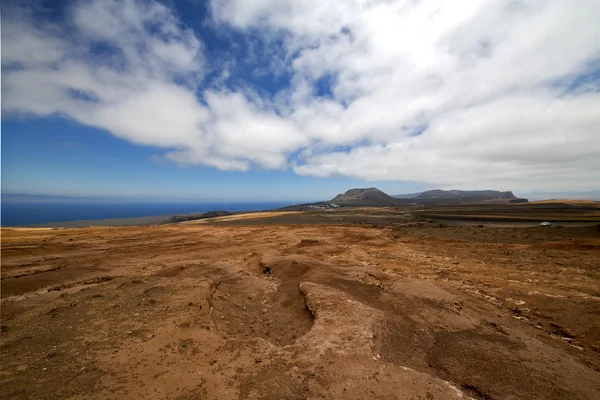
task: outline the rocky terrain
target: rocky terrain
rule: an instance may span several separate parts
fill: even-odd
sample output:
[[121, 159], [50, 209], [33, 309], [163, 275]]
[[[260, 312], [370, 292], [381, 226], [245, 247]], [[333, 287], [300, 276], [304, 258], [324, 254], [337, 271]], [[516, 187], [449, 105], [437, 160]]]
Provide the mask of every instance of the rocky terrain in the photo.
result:
[[405, 217], [399, 210], [378, 208], [339, 212], [303, 213], [262, 213], [230, 216], [158, 226], [66, 229], [2, 229], [2, 304], [0, 398], [13, 399], [337, 399], [600, 399], [600, 228], [594, 224], [556, 227], [457, 224], [449, 225]]

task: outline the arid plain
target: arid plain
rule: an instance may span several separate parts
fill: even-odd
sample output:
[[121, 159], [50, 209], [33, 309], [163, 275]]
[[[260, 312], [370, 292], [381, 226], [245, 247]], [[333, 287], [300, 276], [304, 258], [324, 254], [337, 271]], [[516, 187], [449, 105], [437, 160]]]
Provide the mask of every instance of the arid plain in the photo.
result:
[[61, 229], [2, 228], [2, 317], [0, 397], [8, 399], [337, 399], [600, 399], [600, 227], [594, 204], [583, 222], [543, 228], [532, 222], [493, 223], [493, 215], [485, 221], [434, 220], [430, 211], [425, 218], [404, 218], [404, 210], [382, 208], [285, 213], [250, 214], [158, 226]]

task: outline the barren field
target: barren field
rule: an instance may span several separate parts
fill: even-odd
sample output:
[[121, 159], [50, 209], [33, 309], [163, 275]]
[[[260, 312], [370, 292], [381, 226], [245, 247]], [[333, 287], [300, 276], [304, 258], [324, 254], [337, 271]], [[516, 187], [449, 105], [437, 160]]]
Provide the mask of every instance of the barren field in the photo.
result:
[[600, 399], [600, 226], [521, 227], [449, 225], [408, 220], [398, 210], [364, 209], [340, 213], [302, 214], [265, 214], [159, 226], [67, 229], [2, 229], [2, 313], [0, 397], [8, 399], [240, 399]]
[[552, 200], [526, 203], [503, 205], [482, 204], [428, 207], [415, 209], [415, 215], [437, 219], [466, 221], [464, 220], [480, 221], [531, 222], [550, 221], [562, 223], [577, 222], [600, 222], [600, 201]]

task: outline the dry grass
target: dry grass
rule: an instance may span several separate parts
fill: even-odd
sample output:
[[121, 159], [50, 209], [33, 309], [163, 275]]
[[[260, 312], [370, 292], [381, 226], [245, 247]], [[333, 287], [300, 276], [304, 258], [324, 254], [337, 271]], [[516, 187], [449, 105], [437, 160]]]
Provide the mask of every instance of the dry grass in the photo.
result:
[[528, 203], [533, 204], [563, 204], [582, 205], [580, 204], [596, 206], [600, 207], [600, 201], [588, 200], [561, 199], [550, 199], [546, 200], [543, 200], [531, 201]]

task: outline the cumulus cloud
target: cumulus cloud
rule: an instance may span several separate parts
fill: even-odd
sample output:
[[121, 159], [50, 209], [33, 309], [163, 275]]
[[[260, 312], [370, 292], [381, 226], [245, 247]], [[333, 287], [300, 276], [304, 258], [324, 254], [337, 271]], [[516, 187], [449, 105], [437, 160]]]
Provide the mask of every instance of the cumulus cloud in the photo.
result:
[[[344, 175], [369, 180], [411, 180], [445, 187], [527, 189], [594, 189], [600, 179], [600, 95], [598, 80], [600, 65], [600, 28], [596, 20], [600, 7], [596, 0], [445, 1], [309, 0], [211, 0], [211, 26], [253, 37], [251, 54], [267, 51], [273, 60], [257, 57], [253, 75], [280, 77], [285, 70], [291, 78], [273, 94], [264, 94], [259, 81], [250, 79], [241, 85], [226, 85], [230, 76], [248, 63], [210, 58], [193, 28], [183, 26], [171, 10], [155, 2], [95, 0], [76, 3], [59, 23], [41, 17], [42, 10], [18, 7], [3, 10], [3, 40], [3, 112], [45, 115], [59, 114], [105, 130], [132, 142], [166, 149], [165, 157], [179, 163], [209, 165], [220, 169], [291, 168], [298, 174], [318, 176]], [[205, 73], [208, 68], [221, 71], [211, 83]], [[275, 42], [284, 44], [274, 52], [268, 45]]]
[[592, 189], [597, 186], [598, 168], [597, 154], [600, 150], [598, 139], [598, 110], [600, 106], [600, 97], [592, 93], [572, 98], [550, 99], [542, 94], [532, 97], [528, 95], [507, 97], [479, 106], [463, 109], [452, 110], [435, 119], [423, 134], [387, 143], [366, 145], [346, 152], [332, 152], [312, 156], [307, 163], [296, 167], [297, 173], [326, 176], [341, 170], [344, 175], [367, 179], [372, 175], [384, 176], [390, 172], [407, 180], [418, 178], [430, 182], [449, 182], [457, 186], [486, 187], [491, 182], [509, 187], [516, 181], [524, 187], [553, 189], [562, 187], [567, 182], [574, 186]]
[[292, 122], [283, 119], [268, 110], [260, 110], [243, 95], [227, 91], [201, 90], [200, 86], [207, 61], [203, 58], [201, 42], [191, 28], [184, 27], [169, 8], [154, 2], [95, 0], [75, 3], [63, 20], [53, 22], [45, 17], [46, 10], [32, 7], [14, 6], [5, 8], [3, 19], [3, 114], [17, 113], [41, 116], [58, 115], [73, 119], [80, 123], [105, 129], [118, 137], [137, 144], [169, 149], [166, 157], [179, 163], [203, 164], [222, 169], [247, 170], [253, 164], [266, 168], [284, 168], [288, 162], [284, 153], [304, 144]]

